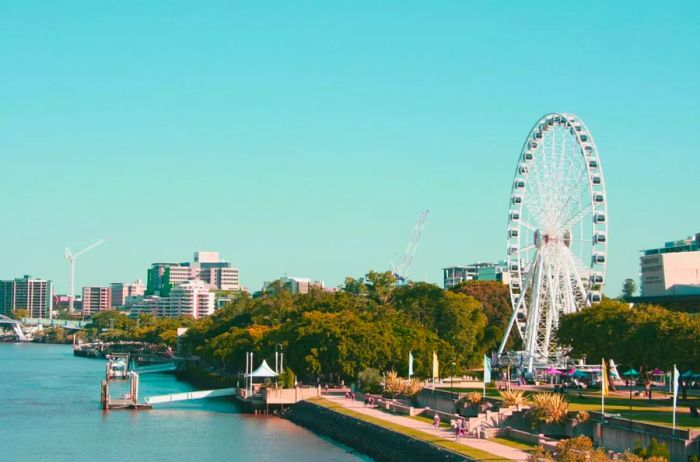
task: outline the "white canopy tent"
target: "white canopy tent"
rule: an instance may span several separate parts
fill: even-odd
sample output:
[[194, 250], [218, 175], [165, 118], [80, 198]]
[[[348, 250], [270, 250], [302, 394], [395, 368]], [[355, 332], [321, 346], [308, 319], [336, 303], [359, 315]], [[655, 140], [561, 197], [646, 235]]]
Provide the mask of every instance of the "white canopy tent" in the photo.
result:
[[271, 378], [279, 375], [273, 370], [270, 367], [264, 359], [260, 366], [254, 371], [246, 375], [246, 377], [259, 378]]

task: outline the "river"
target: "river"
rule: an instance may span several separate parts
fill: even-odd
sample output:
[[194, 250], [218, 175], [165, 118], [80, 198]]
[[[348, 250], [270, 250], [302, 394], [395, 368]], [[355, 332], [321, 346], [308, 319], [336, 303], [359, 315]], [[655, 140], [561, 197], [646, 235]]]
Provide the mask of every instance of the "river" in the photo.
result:
[[[73, 357], [70, 345], [18, 344], [0, 344], [0, 460], [4, 461], [103, 462], [120, 461], [237, 461], [318, 462], [322, 461], [343, 462], [372, 460], [282, 419], [241, 414], [229, 397], [159, 405], [148, 411], [119, 411], [103, 412], [100, 408], [100, 382], [104, 374], [105, 361]], [[150, 374], [141, 377], [141, 397], [194, 390], [189, 384], [177, 381], [172, 375]]]

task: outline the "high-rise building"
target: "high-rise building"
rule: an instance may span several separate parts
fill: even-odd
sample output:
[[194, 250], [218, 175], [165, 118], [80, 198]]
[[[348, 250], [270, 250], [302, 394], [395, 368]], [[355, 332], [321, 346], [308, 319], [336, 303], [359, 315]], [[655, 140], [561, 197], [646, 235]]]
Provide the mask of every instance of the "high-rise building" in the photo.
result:
[[122, 307], [126, 305], [127, 297], [141, 296], [144, 295], [145, 289], [143, 282], [140, 280], [132, 282], [125, 282], [113, 283], [110, 285], [111, 291], [112, 306], [117, 307]]
[[474, 280], [487, 281], [500, 281], [506, 284], [509, 282], [508, 272], [506, 270], [507, 262], [503, 261], [496, 263], [483, 263], [479, 262], [469, 265], [448, 267], [443, 269], [443, 284], [445, 289], [457, 286], [462, 282]]
[[135, 317], [141, 314], [151, 314], [158, 317], [174, 317], [187, 316], [196, 319], [211, 315], [215, 310], [215, 295], [204, 281], [192, 280], [180, 284], [172, 289], [168, 297], [152, 296], [146, 296], [141, 301], [136, 303], [131, 306], [131, 316]]
[[111, 295], [111, 291], [109, 287], [84, 287], [82, 293], [82, 313], [84, 316], [88, 316], [98, 312], [107, 311], [112, 310]]
[[187, 261], [184, 263], [153, 263], [151, 267], [147, 272], [147, 287], [144, 295], [151, 295], [168, 296], [172, 288], [184, 282], [195, 278], [196, 274], [194, 270]]
[[16, 309], [22, 309], [27, 310], [29, 317], [40, 318], [49, 318], [53, 317], [53, 282], [41, 279], [35, 279], [28, 275], [23, 276], [25, 277], [12, 280], [0, 281], [0, 313], [9, 316]]
[[207, 283], [213, 289], [228, 291], [240, 291], [239, 269], [233, 268], [229, 262], [221, 260], [218, 252], [204, 251], [199, 251], [194, 254], [194, 262], [172, 263], [153, 263], [148, 271], [146, 295], [168, 296], [171, 289], [184, 282], [191, 280], [201, 280]]
[[214, 289], [228, 291], [240, 291], [239, 272], [238, 268], [232, 268], [230, 263], [220, 259], [219, 252], [199, 251], [194, 253], [194, 260], [192, 265], [195, 269], [197, 278], [207, 283]]
[[215, 294], [209, 290], [208, 285], [203, 281], [188, 281], [175, 287], [171, 291], [170, 298], [169, 317], [176, 317], [185, 316], [197, 319], [213, 314], [215, 309]]
[[689, 296], [700, 295], [700, 232], [683, 240], [666, 242], [664, 247], [644, 250], [640, 260], [641, 268], [641, 297]]
[[307, 294], [312, 289], [325, 289], [325, 283], [322, 281], [314, 281], [309, 278], [289, 277], [285, 275], [285, 276], [274, 281], [269, 281], [264, 283], [263, 290], [268, 291], [275, 291], [275, 283], [279, 282], [284, 290], [292, 294]]

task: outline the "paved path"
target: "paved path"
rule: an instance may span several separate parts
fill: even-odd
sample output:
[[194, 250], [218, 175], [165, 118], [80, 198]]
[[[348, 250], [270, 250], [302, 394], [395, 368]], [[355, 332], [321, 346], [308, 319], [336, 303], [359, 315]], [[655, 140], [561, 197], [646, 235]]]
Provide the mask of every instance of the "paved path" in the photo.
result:
[[[346, 399], [342, 396], [324, 394], [323, 397], [329, 401], [362, 414], [416, 430], [452, 441], [455, 439], [453, 430], [447, 429], [440, 429], [436, 430], [430, 423], [424, 422], [400, 415], [390, 414], [374, 408], [365, 407], [362, 401], [355, 401]], [[487, 452], [496, 456], [499, 458], [520, 461], [524, 461], [528, 458], [528, 454], [524, 451], [491, 441], [483, 439], [473, 438], [461, 438], [460, 444]]]

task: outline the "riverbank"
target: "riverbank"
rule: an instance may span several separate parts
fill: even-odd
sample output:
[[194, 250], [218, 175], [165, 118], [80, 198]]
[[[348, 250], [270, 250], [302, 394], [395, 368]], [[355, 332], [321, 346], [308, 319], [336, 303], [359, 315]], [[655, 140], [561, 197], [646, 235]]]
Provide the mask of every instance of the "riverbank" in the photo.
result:
[[339, 412], [323, 405], [323, 400], [301, 401], [284, 411], [281, 416], [301, 426], [323, 435], [348, 446], [369, 456], [380, 462], [419, 462], [428, 460], [432, 461], [459, 462], [473, 460], [451, 450], [411, 436], [406, 434], [395, 431], [357, 417]]
[[363, 406], [362, 402], [345, 399], [341, 396], [327, 395], [326, 398], [313, 399], [298, 404], [285, 413], [284, 417], [354, 448], [382, 461], [406, 460], [410, 461], [433, 460], [456, 460], [525, 461], [529, 455], [521, 450], [484, 439], [464, 438], [456, 443], [451, 429], [447, 428], [434, 429], [432, 422], [384, 412], [380, 409]]

